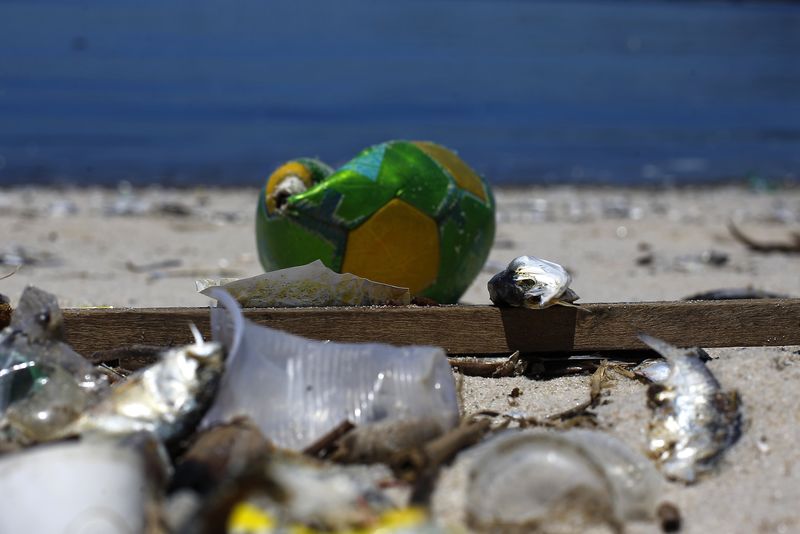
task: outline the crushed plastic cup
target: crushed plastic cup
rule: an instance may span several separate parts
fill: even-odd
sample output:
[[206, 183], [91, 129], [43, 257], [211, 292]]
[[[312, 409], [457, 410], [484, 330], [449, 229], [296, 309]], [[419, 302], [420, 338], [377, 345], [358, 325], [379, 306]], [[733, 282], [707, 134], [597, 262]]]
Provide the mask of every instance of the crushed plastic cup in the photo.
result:
[[468, 474], [467, 515], [470, 526], [486, 531], [517, 531], [521, 528], [544, 524], [555, 530], [556, 525], [566, 527], [568, 531], [584, 531], [592, 524], [606, 524], [619, 531], [625, 522], [652, 519], [662, 490], [661, 478], [650, 460], [617, 438], [605, 432], [577, 429], [560, 432], [530, 429], [502, 433], [472, 450], [473, 460]]
[[222, 305], [211, 309], [212, 337], [227, 349], [226, 369], [214, 403], [204, 419], [203, 426], [229, 421], [238, 416], [248, 416], [272, 442], [281, 447], [300, 450], [310, 445], [347, 420], [357, 426], [415, 419], [435, 420], [440, 423], [443, 432], [457, 425], [459, 414], [454, 378], [444, 351], [440, 348], [424, 346], [397, 347], [384, 344], [346, 344], [311, 340], [256, 324], [244, 318], [236, 301], [224, 290], [212, 287], [209, 294]]

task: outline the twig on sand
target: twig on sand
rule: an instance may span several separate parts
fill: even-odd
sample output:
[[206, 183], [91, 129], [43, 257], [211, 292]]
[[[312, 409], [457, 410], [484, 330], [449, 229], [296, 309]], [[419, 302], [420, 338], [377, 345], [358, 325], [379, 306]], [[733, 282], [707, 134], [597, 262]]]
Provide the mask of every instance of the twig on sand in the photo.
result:
[[12, 271], [3, 275], [0, 275], [0, 280], [2, 280], [10, 277], [17, 273], [21, 267], [21, 265], [17, 265]]
[[796, 232], [791, 233], [792, 242], [781, 242], [759, 241], [753, 239], [742, 233], [732, 220], [728, 220], [728, 228], [733, 237], [738, 241], [744, 244], [749, 249], [756, 252], [768, 253], [772, 252], [795, 253], [800, 253], [800, 233]]

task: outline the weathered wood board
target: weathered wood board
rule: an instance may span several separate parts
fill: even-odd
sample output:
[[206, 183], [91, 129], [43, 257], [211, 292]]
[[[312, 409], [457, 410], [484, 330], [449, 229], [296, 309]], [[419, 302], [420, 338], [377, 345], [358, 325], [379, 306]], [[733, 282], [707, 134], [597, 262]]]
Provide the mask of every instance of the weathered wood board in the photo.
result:
[[[800, 299], [749, 300], [586, 304], [584, 310], [557, 306], [543, 310], [503, 309], [490, 306], [384, 307], [265, 309], [245, 309], [246, 317], [257, 323], [311, 338], [344, 342], [384, 342], [398, 345], [423, 344], [441, 346], [450, 354], [506, 354], [515, 350], [523, 352], [585, 352], [643, 349], [636, 333], [644, 332], [677, 345], [711, 347], [800, 345]], [[78, 352], [85, 354], [134, 344], [171, 345], [190, 341], [189, 322], [195, 323], [205, 335], [209, 334], [209, 308], [64, 309], [67, 339]], [[9, 313], [0, 309], [0, 328], [8, 323]]]

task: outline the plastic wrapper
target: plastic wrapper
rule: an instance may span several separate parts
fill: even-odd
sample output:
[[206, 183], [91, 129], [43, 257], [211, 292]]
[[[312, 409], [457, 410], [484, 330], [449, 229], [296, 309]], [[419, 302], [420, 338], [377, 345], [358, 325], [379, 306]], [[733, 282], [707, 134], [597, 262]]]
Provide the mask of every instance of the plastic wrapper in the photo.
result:
[[257, 325], [245, 319], [233, 298], [220, 288], [210, 293], [222, 306], [211, 310], [212, 336], [224, 345], [229, 355], [219, 392], [212, 407], [204, 419], [204, 425], [227, 421], [239, 415], [249, 416], [259, 427], [266, 437], [279, 446], [298, 450], [307, 447], [346, 420], [358, 426], [372, 423], [426, 418], [439, 421], [444, 432], [458, 422], [458, 406], [453, 375], [444, 352], [440, 348], [418, 346], [398, 347], [381, 344], [344, 344], [314, 341]]
[[408, 289], [376, 282], [347, 273], [340, 274], [328, 269], [321, 261], [317, 260], [309, 264], [270, 272], [253, 277], [239, 280], [222, 279], [218, 280], [196, 280], [197, 291], [211, 297], [210, 288], [220, 286], [230, 293], [242, 307], [286, 307], [384, 305], [388, 304], [401, 305], [410, 305], [410, 294]]

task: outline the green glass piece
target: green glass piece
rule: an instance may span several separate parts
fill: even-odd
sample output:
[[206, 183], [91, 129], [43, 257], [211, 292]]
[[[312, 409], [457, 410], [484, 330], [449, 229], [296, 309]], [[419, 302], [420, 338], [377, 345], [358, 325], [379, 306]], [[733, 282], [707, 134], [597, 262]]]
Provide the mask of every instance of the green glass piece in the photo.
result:
[[489, 206], [469, 193], [461, 191], [456, 205], [440, 224], [441, 251], [439, 272], [435, 283], [422, 294], [443, 303], [457, 302], [478, 274], [485, 263], [494, 240], [495, 228], [494, 199], [489, 189]]
[[[306, 264], [318, 259], [333, 270], [338, 271], [341, 267], [343, 253], [346, 242], [346, 231], [318, 222], [318, 224], [304, 224], [291, 218], [281, 216], [267, 217], [263, 190], [256, 217], [256, 237], [260, 261], [265, 270], [269, 271]], [[318, 231], [320, 227], [325, 227], [323, 232]]]

